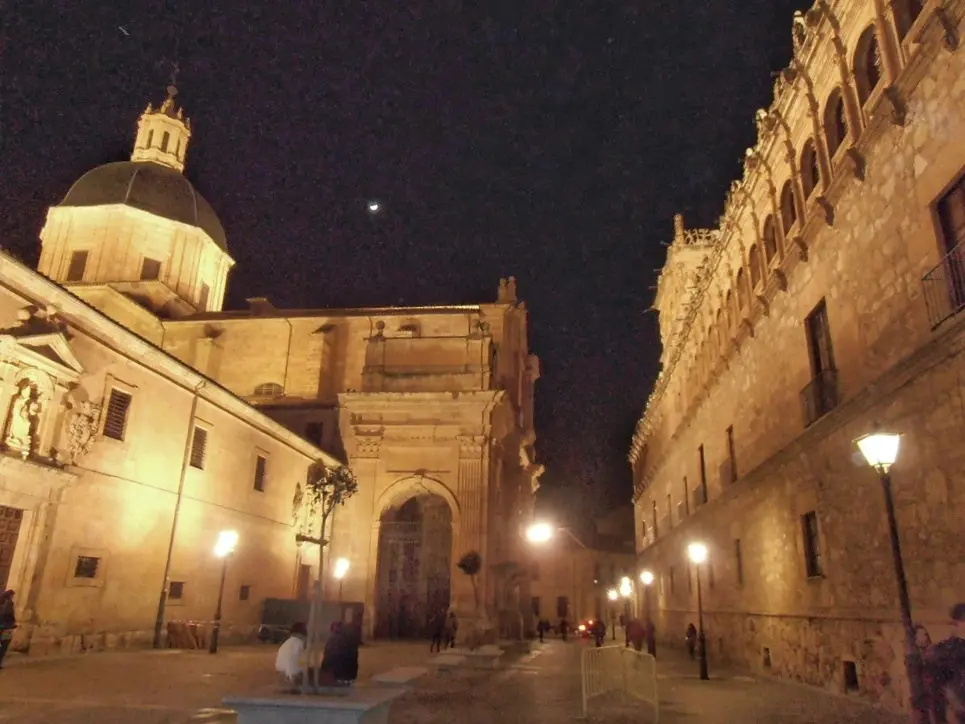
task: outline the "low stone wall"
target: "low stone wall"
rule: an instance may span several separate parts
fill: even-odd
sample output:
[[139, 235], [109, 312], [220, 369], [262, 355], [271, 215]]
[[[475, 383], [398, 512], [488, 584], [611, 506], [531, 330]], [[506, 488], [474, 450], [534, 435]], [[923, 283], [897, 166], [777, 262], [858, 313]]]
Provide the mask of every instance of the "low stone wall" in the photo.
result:
[[[715, 611], [705, 612], [704, 621], [709, 665], [712, 676], [714, 664], [725, 664], [760, 675], [769, 675], [819, 687], [835, 693], [852, 695], [895, 710], [902, 710], [908, 697], [907, 684], [904, 667], [903, 636], [900, 623], [852, 619], [773, 615]], [[657, 621], [658, 658], [661, 645], [684, 651], [687, 623], [697, 624], [697, 612], [686, 610], [662, 610], [656, 614]], [[854, 662], [858, 680], [858, 690], [846, 691], [844, 662]]]

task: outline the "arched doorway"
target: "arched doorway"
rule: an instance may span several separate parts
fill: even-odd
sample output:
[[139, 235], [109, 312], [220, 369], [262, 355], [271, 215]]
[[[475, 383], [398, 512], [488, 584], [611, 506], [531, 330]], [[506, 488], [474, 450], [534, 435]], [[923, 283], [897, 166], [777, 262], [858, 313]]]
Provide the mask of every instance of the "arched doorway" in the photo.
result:
[[375, 636], [385, 638], [407, 638], [426, 637], [429, 632], [429, 622], [434, 612], [447, 610], [450, 602], [450, 583], [452, 536], [451, 512], [447, 500], [437, 495], [423, 494], [410, 497], [399, 505], [388, 508], [381, 516], [378, 542]]

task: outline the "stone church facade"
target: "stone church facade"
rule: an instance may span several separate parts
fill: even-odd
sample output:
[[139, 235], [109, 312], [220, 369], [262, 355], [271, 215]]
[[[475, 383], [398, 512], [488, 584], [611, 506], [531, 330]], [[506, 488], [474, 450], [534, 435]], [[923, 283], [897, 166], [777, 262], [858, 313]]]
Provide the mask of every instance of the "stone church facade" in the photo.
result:
[[[38, 274], [5, 257], [0, 284], [9, 295], [1, 337], [27, 361], [8, 367], [0, 404], [8, 421], [5, 464], [17, 472], [0, 479], [0, 511], [12, 533], [0, 537], [0, 581], [18, 590], [21, 647], [62, 649], [144, 642], [156, 621], [149, 594], [134, 595], [135, 582], [157, 574], [168, 599], [164, 619], [210, 620], [217, 591], [207, 538], [229, 525], [239, 531], [239, 551], [229, 568], [229, 584], [238, 584], [237, 603], [228, 592], [225, 622], [243, 634], [257, 623], [264, 598], [304, 598], [321, 572], [326, 598], [364, 602], [369, 635], [421, 636], [432, 612], [451, 607], [468, 619], [481, 610], [509, 636], [531, 625], [527, 550], [521, 538], [542, 469], [534, 460], [533, 394], [540, 361], [528, 351], [528, 313], [512, 278], [501, 280], [493, 303], [434, 307], [279, 311], [266, 298], [251, 298], [246, 312], [221, 311], [232, 259], [216, 213], [182, 175], [192, 130], [171, 88], [161, 107], [148, 107], [140, 117], [131, 161], [105, 164], [83, 175], [46, 215]], [[318, 546], [294, 539], [308, 525], [299, 498], [309, 465], [318, 460], [329, 466], [347, 462], [359, 479], [360, 492], [336, 513], [325, 560], [349, 559], [348, 575], [337, 584], [330, 569], [318, 572]], [[116, 388], [127, 402], [120, 448], [105, 430]], [[46, 481], [39, 503], [20, 497], [24, 464]], [[482, 556], [477, 599], [470, 580], [455, 565], [470, 550]], [[60, 355], [48, 382], [24, 382], [27, 371], [55, 353]], [[67, 575], [81, 560], [97, 559], [92, 582]], [[50, 343], [26, 333], [42, 322], [62, 331]], [[43, 541], [46, 529], [55, 530], [53, 549]]]
[[733, 183], [717, 228], [688, 229], [679, 215], [655, 296], [662, 346], [661, 371], [631, 443], [638, 567], [654, 570], [658, 635], [673, 644], [696, 617], [694, 573], [686, 558], [686, 544], [701, 539], [710, 548], [703, 597], [710, 662], [723, 661], [899, 707], [908, 705], [902, 633], [883, 497], [877, 475], [861, 460], [853, 441], [877, 426], [903, 434], [900, 456], [893, 470], [897, 515], [914, 620], [937, 640], [948, 635], [948, 609], [965, 598], [965, 467], [963, 381], [965, 366], [965, 56], [960, 44], [965, 2], [842, 0], [818, 3], [792, 21], [793, 61], [776, 79], [773, 103], [757, 113], [758, 142], [746, 152], [743, 177]]

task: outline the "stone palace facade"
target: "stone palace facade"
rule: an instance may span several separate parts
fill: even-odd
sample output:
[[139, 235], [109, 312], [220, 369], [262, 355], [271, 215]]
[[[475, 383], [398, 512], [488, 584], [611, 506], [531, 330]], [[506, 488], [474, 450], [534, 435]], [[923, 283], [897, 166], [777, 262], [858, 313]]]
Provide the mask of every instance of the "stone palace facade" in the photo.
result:
[[679, 215], [656, 292], [663, 366], [632, 441], [638, 568], [654, 570], [657, 635], [669, 642], [681, 642], [687, 622], [696, 622], [696, 593], [685, 545], [700, 539], [710, 546], [703, 596], [710, 662], [721, 660], [902, 708], [908, 699], [898, 599], [881, 486], [852, 441], [878, 426], [904, 434], [899, 459], [893, 470], [897, 515], [914, 620], [938, 639], [946, 637], [948, 609], [965, 598], [965, 409], [965, 312], [965, 51], [960, 46], [965, 3], [958, 0], [823, 0], [792, 20], [793, 60], [776, 79], [773, 103], [757, 113], [758, 142], [746, 152], [743, 177], [733, 183], [717, 229], [688, 229]]
[[[240, 543], [228, 566], [223, 623], [232, 634], [249, 635], [259, 622], [265, 598], [307, 598], [311, 580], [322, 573], [326, 597], [365, 603], [368, 633], [396, 636], [420, 635], [434, 609], [451, 607], [468, 618], [476, 607], [470, 580], [455, 567], [460, 556], [473, 549], [482, 555], [480, 607], [509, 635], [531, 625], [527, 551], [521, 537], [542, 469], [534, 455], [533, 395], [540, 362], [528, 351], [527, 309], [516, 297], [515, 279], [501, 280], [494, 303], [440, 307], [283, 311], [258, 297], [244, 313], [221, 311], [231, 259], [223, 228], [213, 210], [182, 174], [192, 130], [170, 87], [162, 105], [141, 114], [131, 160], [106, 164], [84, 174], [46, 215], [38, 273], [0, 253], [0, 588], [15, 588], [19, 628], [13, 647], [39, 654], [149, 644], [159, 620], [211, 620], [218, 594], [220, 565], [211, 552], [220, 530], [238, 530]], [[307, 527], [301, 493], [310, 465], [349, 463], [359, 479], [360, 492], [336, 514], [327, 559], [348, 558], [350, 571], [340, 585], [317, 567], [318, 548], [295, 540]]]

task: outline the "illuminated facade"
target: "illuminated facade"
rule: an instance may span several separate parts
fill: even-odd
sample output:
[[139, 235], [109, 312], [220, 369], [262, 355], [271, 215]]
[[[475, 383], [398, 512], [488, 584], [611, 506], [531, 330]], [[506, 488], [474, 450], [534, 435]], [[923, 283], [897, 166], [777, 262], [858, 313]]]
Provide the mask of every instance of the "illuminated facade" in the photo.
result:
[[[311, 462], [348, 463], [359, 477], [360, 493], [336, 512], [328, 560], [345, 557], [351, 565], [339, 588], [345, 600], [365, 602], [368, 633], [419, 636], [433, 611], [452, 606], [465, 620], [476, 616], [471, 582], [455, 566], [470, 549], [482, 554], [479, 607], [504, 635], [520, 634], [529, 621], [528, 558], [519, 530], [528, 519], [540, 472], [534, 454], [533, 392], [540, 365], [527, 347], [527, 309], [516, 297], [515, 279], [501, 280], [495, 303], [446, 307], [278, 311], [265, 299], [252, 299], [246, 312], [221, 312], [231, 260], [222, 224], [183, 174], [192, 129], [171, 88], [160, 108], [147, 107], [140, 119], [131, 160], [97, 167], [80, 178], [46, 217], [38, 274], [0, 255], [0, 344], [3, 348], [0, 406], [4, 419], [0, 480], [0, 584], [16, 589], [20, 627], [14, 647], [37, 653], [135, 645], [151, 641], [161, 590], [167, 591], [165, 619], [210, 620], [219, 572], [210, 550], [221, 528], [239, 531], [238, 551], [229, 566], [225, 623], [230, 632], [251, 634], [264, 598], [306, 597], [317, 570], [318, 548], [295, 540], [306, 524], [300, 493]], [[325, 571], [326, 597], [334, 597], [332, 577]]]
[[961, 402], [965, 250], [965, 113], [965, 54], [958, 48], [965, 2], [842, 0], [818, 3], [793, 19], [793, 63], [777, 77], [773, 104], [757, 113], [758, 141], [746, 154], [743, 178], [733, 183], [718, 228], [693, 230], [679, 216], [655, 297], [662, 343], [662, 370], [633, 439], [630, 457], [634, 472], [638, 566], [656, 572], [657, 634], [673, 644], [696, 617], [696, 593], [686, 543], [702, 538], [710, 548], [703, 599], [711, 664], [717, 659], [900, 707], [907, 699], [902, 633], [882, 494], [876, 474], [863, 463], [852, 440], [880, 425], [905, 435], [894, 473], [899, 527], [915, 620], [943, 639], [949, 607], [962, 599], [965, 480], [961, 465], [965, 427]]

